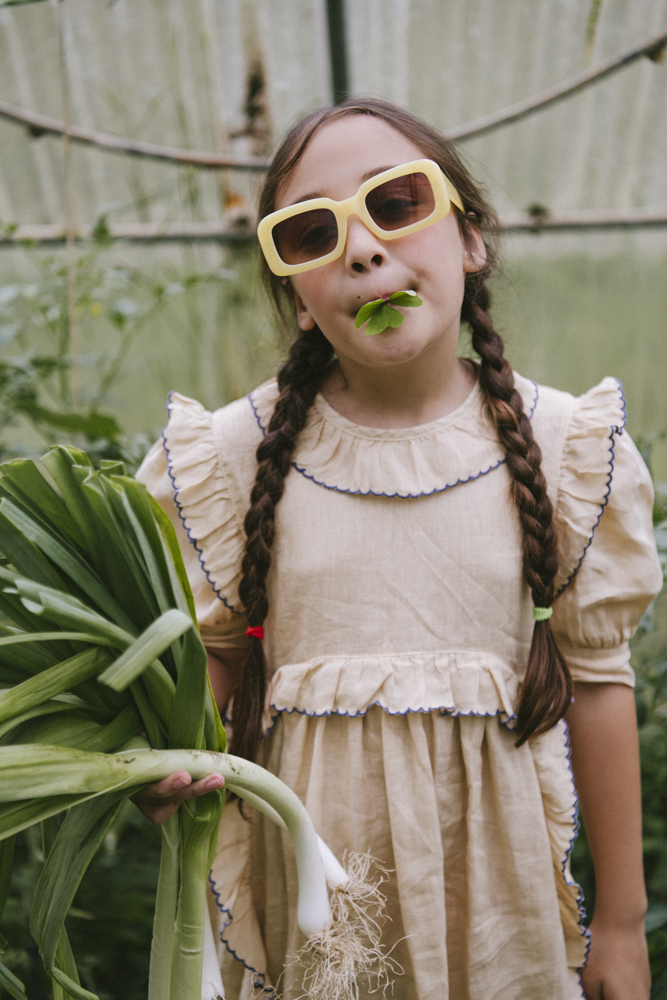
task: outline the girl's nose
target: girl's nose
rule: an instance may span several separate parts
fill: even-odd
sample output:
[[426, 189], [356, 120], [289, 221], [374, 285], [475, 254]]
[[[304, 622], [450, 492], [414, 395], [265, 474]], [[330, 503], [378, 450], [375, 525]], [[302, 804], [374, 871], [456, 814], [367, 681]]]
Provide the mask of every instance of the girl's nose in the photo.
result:
[[344, 254], [345, 263], [347, 268], [357, 273], [361, 273], [382, 265], [386, 259], [386, 252], [384, 244], [371, 232], [357, 216], [349, 216], [347, 222], [347, 236]]

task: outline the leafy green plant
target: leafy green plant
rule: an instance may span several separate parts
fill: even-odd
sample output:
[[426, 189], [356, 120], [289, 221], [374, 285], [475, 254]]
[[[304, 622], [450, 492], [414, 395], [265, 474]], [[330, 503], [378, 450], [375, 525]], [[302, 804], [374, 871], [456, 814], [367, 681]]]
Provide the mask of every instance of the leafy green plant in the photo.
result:
[[[33, 251], [30, 261], [37, 270], [37, 280], [0, 285], [0, 460], [38, 451], [57, 441], [83, 446], [98, 464], [102, 459], [123, 461], [131, 471], [137, 467], [151, 442], [151, 434], [126, 435], [113, 412], [112, 399], [133, 351], [142, 335], [177, 301], [203, 285], [235, 283], [237, 276], [233, 270], [221, 268], [202, 273], [193, 272], [174, 280], [152, 277], [135, 268], [115, 266], [103, 262], [110, 247], [100, 227], [93, 247], [79, 253], [76, 263], [76, 298], [73, 314], [68, 302], [68, 263], [63, 253], [42, 257]], [[26, 437], [35, 443], [26, 450]], [[84, 350], [88, 344], [97, 347], [92, 351]]]
[[[140, 483], [129, 477], [119, 463], [105, 462], [97, 472], [85, 452], [56, 446], [39, 462], [18, 459], [0, 466], [0, 608], [7, 624], [0, 625], [0, 917], [8, 896], [17, 834], [40, 826], [42, 865], [30, 905], [29, 926], [51, 981], [54, 1000], [97, 1000], [82, 984], [65, 923], [84, 873], [117, 819], [128, 796], [177, 770], [187, 770], [195, 781], [215, 771], [224, 774], [226, 787], [288, 831], [294, 844], [299, 888], [297, 923], [307, 938], [315, 979], [322, 986], [309, 994], [324, 1000], [348, 995], [346, 985], [356, 962], [361, 971], [386, 976], [386, 959], [378, 949], [378, 923], [361, 915], [378, 888], [345, 871], [315, 833], [303, 803], [277, 777], [251, 762], [225, 754], [226, 739], [208, 681], [206, 652], [197, 631], [193, 600], [172, 523]], [[222, 990], [206, 909], [207, 878], [215, 851], [223, 801], [219, 791], [188, 801], [164, 824], [151, 953], [148, 1000], [213, 1000]], [[17, 1000], [25, 1000], [25, 987], [7, 965], [0, 960], [0, 984]], [[338, 894], [334, 915], [329, 904], [327, 885]], [[54, 840], [51, 819], [65, 813]], [[371, 942], [368, 947], [357, 937], [361, 926]]]

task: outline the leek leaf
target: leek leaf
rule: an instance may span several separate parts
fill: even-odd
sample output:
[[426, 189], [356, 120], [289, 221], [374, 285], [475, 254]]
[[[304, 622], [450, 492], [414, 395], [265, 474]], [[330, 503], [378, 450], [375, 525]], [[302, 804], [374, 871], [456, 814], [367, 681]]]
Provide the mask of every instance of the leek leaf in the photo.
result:
[[[131, 646], [100, 675], [99, 680], [117, 691], [123, 690], [133, 681], [174, 641], [194, 626], [191, 618], [180, 611], [172, 608], [155, 621], [135, 640]], [[201, 702], [199, 707], [201, 715]]]
[[74, 706], [54, 701], [48, 704], [44, 704], [37, 706], [10, 719], [0, 725], [0, 744], [4, 741], [6, 737], [22, 724], [34, 718], [48, 715], [58, 713], [75, 711]]
[[0, 638], [0, 647], [28, 642], [42, 642], [52, 640], [65, 640], [82, 642], [99, 645], [108, 643], [108, 639], [102, 637], [98, 635], [75, 632], [45, 632], [41, 633], [14, 633], [13, 635]]
[[[53, 975], [56, 967], [74, 987], [78, 987], [80, 983], [78, 972], [68, 937], [64, 926], [61, 931], [56, 960], [57, 964], [51, 971]], [[58, 993], [62, 993], [56, 981], [52, 981], [54, 1000], [60, 1000]], [[64, 1000], [64, 993], [61, 999]]]
[[5, 803], [0, 803], [0, 841], [68, 809], [72, 806], [84, 801], [90, 797], [88, 793], [81, 793], [58, 796], [44, 797], [36, 800]]
[[5, 516], [2, 505], [10, 502], [3, 499], [0, 503], [0, 549], [19, 573], [39, 583], [59, 589], [63, 589], [64, 581], [53, 565], [30, 539]]
[[99, 543], [96, 531], [96, 524], [80, 485], [73, 473], [73, 465], [77, 462], [92, 467], [86, 456], [73, 450], [56, 445], [41, 460], [61, 494], [70, 513], [79, 528], [84, 545], [92, 561], [94, 567], [98, 572], [102, 563]]
[[[8, 648], [0, 648], [0, 663], [10, 666], [30, 676], [66, 658], [71, 653], [64, 644], [66, 650], [59, 655], [57, 651], [61, 649], [57, 640], [46, 649], [38, 641], [26, 648], [20, 643], [10, 643]], [[35, 634], [32, 630], [26, 633], [13, 631], [5, 626], [0, 625], [0, 637], [5, 638], [12, 635]], [[4, 610], [0, 601], [0, 612]], [[44, 623], [40, 622], [41, 627]]]
[[0, 987], [6, 991], [15, 1000], [28, 1000], [23, 983], [0, 961]]
[[119, 810], [122, 800], [127, 796], [124, 791], [97, 798], [71, 809], [64, 819], [50, 853], [46, 859], [35, 891], [30, 914], [30, 930], [39, 947], [46, 967], [50, 969], [55, 964], [56, 951], [65, 919], [84, 873]]
[[77, 1000], [99, 1000], [98, 996], [86, 990], [75, 982], [58, 968], [54, 967], [51, 971], [53, 977], [56, 981], [66, 992], [70, 996]]
[[96, 634], [112, 647], [124, 649], [134, 640], [135, 636], [109, 621], [93, 609], [89, 608], [77, 598], [63, 592], [35, 584], [30, 580], [18, 577], [16, 584], [18, 592], [22, 595], [24, 607], [28, 598], [33, 614], [42, 615], [49, 620], [64, 626]]
[[112, 500], [112, 492], [105, 489], [106, 484], [100, 474], [95, 472], [88, 475], [82, 486], [91, 506], [97, 513], [100, 535], [104, 539], [103, 552], [105, 570], [110, 589], [128, 617], [138, 626], [157, 617], [159, 610], [138, 545], [134, 541], [131, 526], [124, 522], [124, 511], [116, 496]]
[[170, 601], [170, 576], [162, 545], [162, 541], [151, 508], [148, 494], [144, 487], [135, 480], [125, 477], [111, 480], [122, 486], [122, 497], [124, 506], [133, 525], [149, 574], [151, 582], [155, 588], [161, 609], [164, 610], [173, 605], [173, 596]]
[[174, 702], [174, 709], [169, 734], [169, 748], [174, 749], [185, 747], [204, 749], [204, 736], [205, 714], [202, 710], [208, 693], [207, 655], [199, 634], [192, 631], [185, 634], [183, 642], [183, 659], [188, 668], [181, 670], [178, 678]]
[[[192, 619], [196, 622], [196, 611], [192, 594], [175, 530], [170, 520], [154, 498], [148, 494], [148, 498], [151, 510], [159, 527], [164, 547], [169, 557], [166, 561], [171, 577], [174, 569], [180, 584], [180, 590], [185, 596]], [[174, 593], [178, 600], [177, 588], [173, 587]]]
[[43, 672], [0, 694], [0, 723], [12, 717], [46, 701], [102, 671], [109, 662], [109, 656], [107, 652], [98, 648], [94, 648], [85, 651]]
[[23, 506], [39, 514], [40, 518], [55, 526], [81, 548], [83, 547], [81, 535], [76, 523], [62, 499], [52, 487], [40, 469], [39, 464], [30, 460], [16, 459], [2, 464], [0, 485], [10, 491]]
[[11, 887], [12, 873], [15, 845], [15, 837], [11, 837], [0, 842], [0, 920], [2, 917]]
[[154, 711], [154, 704], [148, 694], [146, 688], [144, 675], [130, 685], [130, 691], [142, 719], [150, 745], [158, 749], [163, 749], [167, 746], [168, 721], [165, 726], [166, 719]]
[[35, 521], [8, 500], [2, 499], [0, 503], [0, 513], [8, 520], [61, 569], [77, 586], [88, 597], [117, 624], [125, 624], [125, 616], [121, 609], [105, 587], [99, 577], [72, 547], [62, 543]]
[[141, 731], [144, 726], [135, 705], [129, 704], [105, 726], [78, 712], [72, 716], [72, 708], [68, 715], [48, 715], [30, 720], [19, 728], [12, 738], [12, 742], [18, 744], [39, 744], [64, 746], [88, 751], [105, 753], [116, 750]]
[[152, 709], [163, 725], [166, 733], [169, 729], [174, 703], [176, 686], [170, 676], [160, 662], [156, 660], [151, 663], [141, 676], [142, 681]]

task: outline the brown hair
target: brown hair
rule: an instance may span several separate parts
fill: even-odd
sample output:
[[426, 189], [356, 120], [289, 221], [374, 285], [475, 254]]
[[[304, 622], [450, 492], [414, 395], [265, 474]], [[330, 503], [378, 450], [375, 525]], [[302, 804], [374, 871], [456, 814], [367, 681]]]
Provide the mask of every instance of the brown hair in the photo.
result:
[[[504, 351], [504, 344], [489, 315], [490, 296], [486, 282], [496, 265], [497, 219], [453, 147], [440, 133], [402, 109], [377, 99], [350, 99], [337, 106], [321, 109], [306, 116], [290, 132], [272, 160], [260, 198], [260, 219], [274, 210], [278, 189], [295, 167], [314, 133], [323, 123], [351, 114], [371, 115], [387, 123], [438, 164], [461, 195], [467, 214], [456, 214], [464, 240], [470, 245], [473, 225], [481, 234], [488, 254], [482, 270], [466, 274], [461, 318], [472, 331], [472, 346], [480, 357], [479, 384], [506, 455], [512, 493], [522, 528], [523, 573], [536, 607], [550, 607], [555, 597], [555, 580], [558, 568], [557, 537], [539, 450]], [[333, 363], [333, 349], [318, 327], [298, 334], [290, 349], [288, 359], [278, 376], [279, 397], [264, 438], [257, 451], [258, 468], [244, 527], [247, 538], [239, 593], [250, 626], [262, 626], [268, 613], [266, 579], [271, 561], [275, 508], [282, 495], [293, 452], [315, 398]], [[572, 680], [546, 620], [535, 623], [527, 670], [522, 689], [516, 730], [518, 746], [532, 736], [548, 731], [564, 714], [572, 698]], [[235, 691], [232, 752], [253, 760], [260, 736], [266, 684], [266, 667], [261, 640], [251, 637]], [[263, 277], [285, 331], [294, 330], [294, 303], [288, 286], [271, 272], [263, 260]]]

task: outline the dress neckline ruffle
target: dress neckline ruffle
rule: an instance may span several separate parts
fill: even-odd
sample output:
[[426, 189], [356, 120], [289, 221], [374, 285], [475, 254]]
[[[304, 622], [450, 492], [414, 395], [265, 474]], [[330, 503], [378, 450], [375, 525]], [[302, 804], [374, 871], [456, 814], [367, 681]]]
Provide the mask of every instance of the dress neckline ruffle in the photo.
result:
[[[382, 429], [356, 424], [339, 413], [319, 393], [311, 409], [306, 426], [299, 437], [292, 464], [297, 471], [321, 487], [352, 495], [407, 499], [429, 496], [475, 480], [495, 470], [506, 461], [492, 421], [483, 403], [480, 388], [477, 382], [466, 399], [457, 409], [432, 422], [410, 428]], [[248, 398], [259, 427], [265, 435], [278, 394], [276, 382], [271, 380], [250, 393]], [[515, 374], [515, 383], [523, 399], [526, 411], [532, 416], [538, 399], [538, 386], [533, 382]]]

